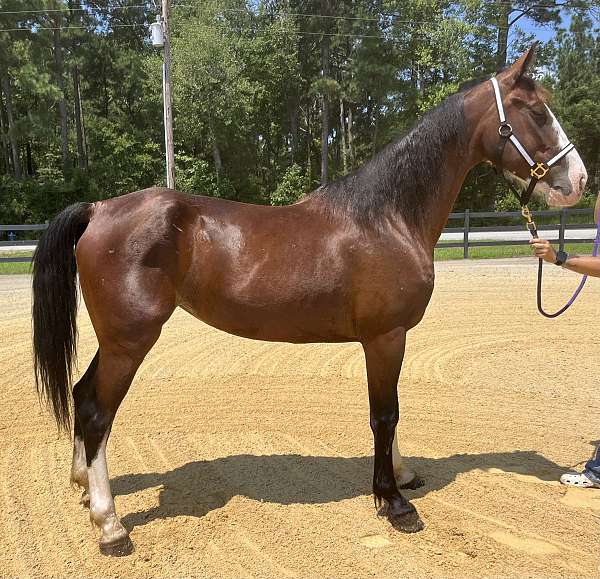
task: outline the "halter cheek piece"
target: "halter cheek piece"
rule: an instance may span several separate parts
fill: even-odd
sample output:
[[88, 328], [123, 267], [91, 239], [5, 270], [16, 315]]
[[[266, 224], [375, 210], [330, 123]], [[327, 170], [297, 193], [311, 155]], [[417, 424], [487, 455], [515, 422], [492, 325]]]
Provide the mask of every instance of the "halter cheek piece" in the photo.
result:
[[530, 178], [528, 186], [524, 193], [520, 195], [512, 188], [513, 192], [518, 199], [523, 210], [523, 214], [528, 220], [528, 227], [531, 222], [527, 205], [539, 180], [545, 177], [551, 167], [557, 163], [572, 150], [575, 148], [574, 144], [569, 142], [564, 148], [547, 162], [535, 162], [513, 132], [512, 126], [507, 122], [497, 79], [493, 77], [490, 79], [493, 86], [500, 123], [498, 131], [501, 138], [497, 158], [497, 163], [501, 169], [503, 150], [509, 140], [528, 164], [530, 168]]

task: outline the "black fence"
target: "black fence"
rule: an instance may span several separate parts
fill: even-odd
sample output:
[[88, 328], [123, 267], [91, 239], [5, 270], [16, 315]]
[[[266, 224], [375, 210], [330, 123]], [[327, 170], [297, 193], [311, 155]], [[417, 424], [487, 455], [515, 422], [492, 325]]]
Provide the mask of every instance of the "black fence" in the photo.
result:
[[[439, 241], [436, 248], [463, 248], [463, 257], [468, 259], [470, 247], [527, 245], [529, 239], [517, 240], [513, 239], [499, 240], [479, 240], [470, 238], [470, 233], [484, 233], [495, 234], [507, 232], [524, 231], [525, 227], [523, 218], [520, 212], [473, 212], [466, 210], [460, 213], [451, 213], [448, 222], [462, 221], [462, 227], [446, 227], [443, 233], [462, 233], [462, 241]], [[550, 240], [557, 242], [565, 241], [565, 231], [576, 229], [590, 230], [590, 235], [583, 238], [567, 239], [566, 243], [589, 243], [594, 241], [596, 226], [593, 222], [593, 208], [579, 209], [565, 208], [560, 210], [537, 211], [534, 215], [539, 231], [558, 230], [558, 238]], [[32, 239], [18, 239], [16, 232], [21, 231], [31, 232], [45, 230], [49, 224], [28, 224], [23, 225], [0, 225], [0, 247], [5, 246], [14, 247], [36, 245], [38, 240]], [[2, 257], [2, 251], [0, 248], [0, 262], [31, 262], [31, 256], [15, 257]], [[477, 225], [481, 222], [497, 221], [497, 225]], [[570, 217], [576, 217], [579, 222], [573, 223], [568, 223]], [[515, 222], [515, 225], [507, 225], [506, 222]]]
[[[476, 240], [470, 239], [470, 233], [499, 233], [521, 231], [527, 232], [524, 219], [520, 212], [472, 212], [468, 209], [460, 213], [451, 213], [448, 221], [462, 221], [462, 227], [446, 227], [443, 233], [462, 233], [462, 240], [453, 242], [440, 240], [435, 248], [463, 248], [463, 258], [469, 258], [469, 249], [473, 247], [502, 246], [529, 245], [529, 236], [521, 240], [514, 239], [496, 240]], [[558, 230], [558, 237], [549, 239], [550, 241], [560, 243], [564, 242], [576, 244], [581, 243], [589, 243], [594, 241], [596, 226], [593, 222], [593, 208], [574, 209], [565, 208], [558, 210], [536, 211], [533, 216], [539, 232]], [[590, 234], [582, 238], [565, 239], [565, 230], [590, 230]], [[491, 220], [502, 221], [503, 224], [484, 226], [473, 224]], [[570, 217], [577, 217], [578, 223], [568, 223]], [[505, 225], [506, 221], [515, 221], [519, 224], [511, 225]]]

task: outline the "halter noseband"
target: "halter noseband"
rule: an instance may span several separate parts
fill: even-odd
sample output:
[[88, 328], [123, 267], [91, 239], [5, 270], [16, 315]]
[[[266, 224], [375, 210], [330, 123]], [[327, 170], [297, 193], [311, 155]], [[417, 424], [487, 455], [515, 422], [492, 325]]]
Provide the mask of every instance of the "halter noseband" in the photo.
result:
[[574, 144], [570, 142], [564, 147], [552, 158], [546, 162], [535, 162], [513, 132], [512, 126], [507, 122], [505, 114], [499, 87], [496, 77], [490, 79], [493, 86], [500, 123], [498, 130], [499, 134], [502, 139], [499, 146], [498, 163], [501, 169], [503, 151], [508, 140], [511, 142], [528, 164], [530, 168], [530, 180], [526, 191], [521, 195], [511, 188], [517, 197], [523, 209], [526, 218], [525, 210], [528, 213], [527, 205], [532, 195], [537, 182], [545, 176], [553, 165], [554, 165], [575, 148]]

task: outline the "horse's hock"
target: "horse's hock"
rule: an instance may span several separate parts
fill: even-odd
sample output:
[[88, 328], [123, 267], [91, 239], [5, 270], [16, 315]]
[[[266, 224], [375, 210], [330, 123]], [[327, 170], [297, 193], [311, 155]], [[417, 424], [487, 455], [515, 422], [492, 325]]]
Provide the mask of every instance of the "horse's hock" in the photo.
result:
[[[568, 489], [556, 483], [563, 470], [587, 459], [600, 419], [600, 397], [597, 385], [599, 351], [597, 329], [599, 282], [594, 278], [574, 308], [559, 322], [547, 321], [536, 313], [534, 260], [437, 263], [437, 283], [431, 305], [421, 325], [411, 332], [400, 383], [401, 447], [409, 465], [425, 479], [425, 487], [405, 492], [428, 526], [414, 536], [394, 532], [385, 518], [376, 517], [370, 486], [372, 463], [363, 354], [358, 344], [296, 346], [239, 339], [212, 329], [178, 310], [141, 368], [114, 426], [115, 436], [109, 447], [111, 482], [118, 509], [137, 549], [130, 557], [116, 560], [100, 556], [88, 517], [68, 484], [71, 440], [58, 437], [50, 415], [39, 407], [31, 385], [29, 276], [0, 277], [2, 327], [0, 387], [4, 397], [0, 410], [1, 448], [0, 568], [6, 576], [233, 576], [500, 575], [597, 575], [599, 541], [596, 524], [600, 491]], [[553, 269], [547, 280], [547, 304], [557, 304], [575, 282], [569, 273]], [[97, 346], [85, 310], [80, 313], [80, 370], [86, 367]]]

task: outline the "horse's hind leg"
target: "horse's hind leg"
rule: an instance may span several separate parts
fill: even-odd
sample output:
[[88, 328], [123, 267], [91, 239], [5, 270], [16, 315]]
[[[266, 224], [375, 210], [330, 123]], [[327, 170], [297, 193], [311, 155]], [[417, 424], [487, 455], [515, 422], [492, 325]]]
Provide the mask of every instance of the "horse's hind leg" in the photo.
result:
[[[85, 507], [89, 507], [89, 490], [87, 466], [83, 434], [77, 414], [75, 412], [74, 421], [74, 433], [73, 454], [70, 480], [73, 487], [80, 487], [82, 490], [81, 504]], [[89, 386], [90, 381], [96, 371], [98, 364], [98, 351], [84, 374], [74, 387], [74, 397], [76, 396], [76, 392], [85, 391]]]
[[395, 528], [407, 532], [416, 532], [424, 527], [414, 507], [399, 493], [394, 474], [392, 460], [392, 446], [399, 415], [397, 392], [397, 385], [404, 354], [406, 332], [402, 327], [396, 330], [363, 342], [367, 367], [371, 427], [374, 435], [375, 451], [373, 486], [373, 491], [377, 502], [383, 499], [387, 505], [387, 516]]
[[114, 555], [126, 555], [132, 552], [133, 546], [129, 538], [128, 532], [121, 523], [117, 515], [110, 487], [106, 457], [106, 446], [114, 418], [121, 402], [126, 394], [135, 374], [145, 355], [157, 338], [139, 348], [117, 346], [109, 347], [100, 347], [96, 372], [83, 386], [74, 390], [75, 409], [84, 443], [89, 493], [90, 519], [101, 529], [100, 549], [103, 554]]
[[[89, 494], [90, 519], [101, 529], [100, 550], [103, 554], [119, 556], [131, 553], [133, 549], [128, 532], [119, 520], [111, 492], [106, 457], [106, 445], [117, 410], [127, 392], [139, 366], [158, 338], [163, 324], [170, 316], [174, 308], [174, 299], [166, 293], [149, 293], [140, 285], [136, 288], [130, 286], [130, 292], [123, 298], [113, 293], [102, 311], [98, 306], [98, 296], [84, 293], [99, 342], [99, 349], [96, 360], [90, 367], [90, 373], [85, 380], [80, 381], [74, 390], [75, 413], [84, 442]], [[139, 277], [147, 281], [151, 278]]]
[[76, 489], [78, 487], [82, 489], [82, 494], [80, 502], [84, 507], [89, 507], [89, 488], [84, 444], [82, 431], [77, 418], [75, 416], [74, 425], [74, 432], [73, 453], [70, 479], [72, 484]]

